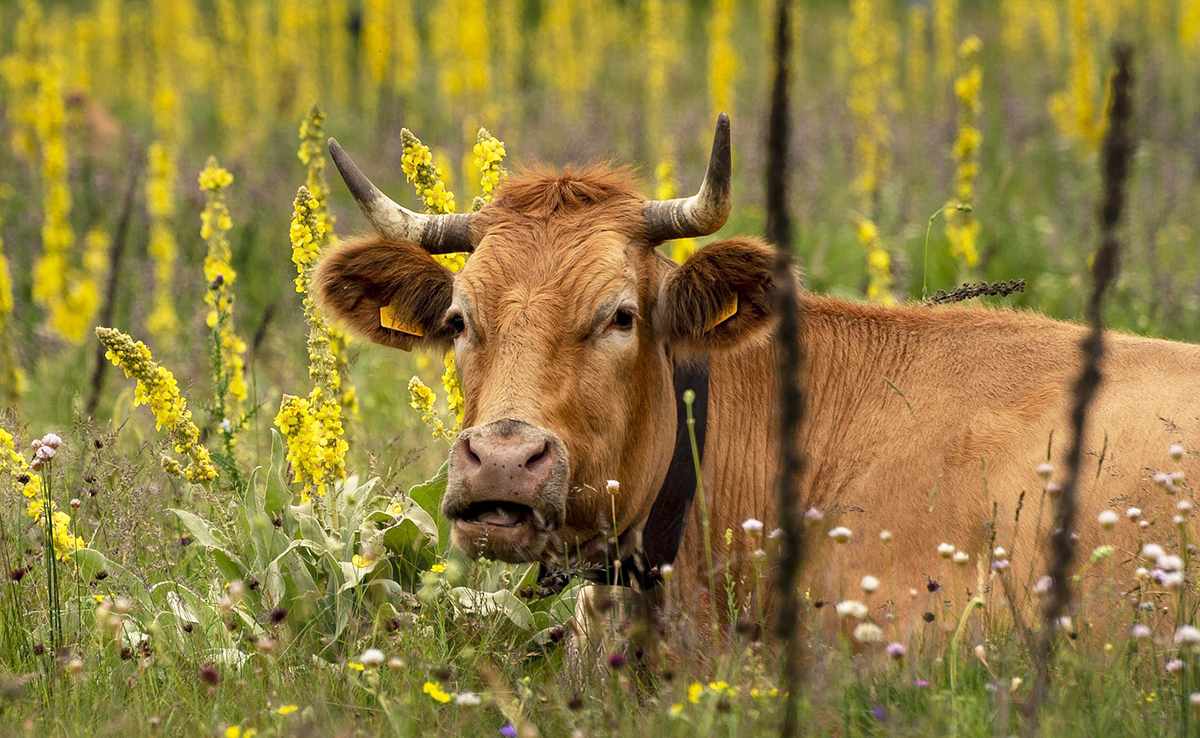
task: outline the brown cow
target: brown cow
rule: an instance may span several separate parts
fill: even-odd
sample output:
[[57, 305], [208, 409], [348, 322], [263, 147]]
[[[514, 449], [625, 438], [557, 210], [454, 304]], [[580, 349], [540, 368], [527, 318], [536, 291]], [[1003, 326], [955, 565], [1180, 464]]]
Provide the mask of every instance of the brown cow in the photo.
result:
[[[622, 557], [658, 532], [644, 529], [676, 449], [677, 404], [671, 378], [678, 364], [699, 356], [708, 362], [707, 441], [702, 463], [707, 506], [693, 505], [674, 570], [682, 592], [700, 592], [708, 581], [701, 507], [709, 510], [710, 543], [716, 566], [741, 581], [757, 569], [750, 562], [776, 521], [777, 389], [770, 246], [752, 238], [734, 238], [709, 244], [680, 266], [655, 250], [664, 240], [714, 233], [729, 211], [728, 121], [721, 117], [706, 180], [696, 197], [666, 202], [646, 201], [622, 170], [528, 171], [509, 177], [492, 203], [473, 215], [427, 216], [409, 212], [379, 193], [331, 140], [335, 162], [379, 236], [347, 241], [320, 264], [318, 279], [323, 304], [359, 334], [385, 346], [454, 349], [466, 401], [464, 430], [451, 451], [451, 473], [444, 504], [456, 545], [477, 556], [587, 568]], [[805, 294], [801, 324], [810, 405], [800, 441], [809, 460], [802, 504], [824, 514], [813, 531], [806, 588], [814, 602], [852, 596], [865, 573], [883, 579], [881, 593], [901, 602], [936, 578], [956, 595], [984, 580], [993, 544], [1009, 550], [1014, 583], [1027, 593], [1052, 515], [1036, 467], [1050, 455], [1060, 481], [1071, 382], [1078, 371], [1081, 327], [1026, 312], [959, 307], [877, 307]], [[1175, 500], [1151, 482], [1156, 470], [1194, 472], [1195, 462], [1169, 459], [1168, 446], [1197, 438], [1200, 422], [1200, 347], [1111, 333], [1103, 388], [1094, 406], [1078, 520], [1082, 558], [1102, 541], [1134, 550], [1140, 537], [1165, 544], [1177, 538], [1169, 521]], [[1102, 531], [1095, 521], [1100, 510], [1140, 507], [1149, 529], [1123, 520], [1115, 531]], [[430, 252], [474, 251], [462, 272], [453, 275], [431, 259]], [[943, 542], [970, 556], [964, 568], [938, 555]], [[839, 525], [853, 532], [841, 546], [824, 534]], [[742, 531], [744, 520], [763, 520], [765, 532]], [[606, 488], [607, 479], [620, 481], [614, 498]], [[400, 319], [382, 322], [384, 306]]]

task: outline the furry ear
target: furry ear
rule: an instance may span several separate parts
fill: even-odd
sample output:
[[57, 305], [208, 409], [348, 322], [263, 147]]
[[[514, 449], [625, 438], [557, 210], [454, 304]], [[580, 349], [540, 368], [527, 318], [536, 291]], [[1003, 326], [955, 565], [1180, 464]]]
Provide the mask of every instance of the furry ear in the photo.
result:
[[317, 296], [322, 306], [357, 334], [382, 345], [408, 350], [420, 345], [445, 348], [452, 342], [451, 332], [442, 317], [452, 301], [453, 275], [419, 246], [410, 242], [391, 240], [376, 235], [346, 240], [319, 263], [314, 276]]
[[656, 331], [672, 343], [685, 349], [702, 352], [732, 348], [764, 335], [774, 320], [773, 292], [775, 283], [773, 273], [774, 250], [766, 244], [749, 238], [734, 238], [709, 244], [668, 274], [661, 287], [653, 318]]

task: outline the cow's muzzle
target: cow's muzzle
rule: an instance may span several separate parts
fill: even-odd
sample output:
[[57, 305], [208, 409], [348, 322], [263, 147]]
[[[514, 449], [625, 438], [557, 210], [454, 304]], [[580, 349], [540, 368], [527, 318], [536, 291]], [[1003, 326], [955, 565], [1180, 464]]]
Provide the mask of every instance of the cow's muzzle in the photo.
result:
[[565, 447], [555, 434], [519, 420], [505, 419], [463, 430], [451, 451], [447, 490], [442, 507], [443, 514], [453, 522], [452, 541], [469, 554], [513, 562], [528, 562], [539, 558], [553, 532], [561, 526], [564, 518], [569, 467]]

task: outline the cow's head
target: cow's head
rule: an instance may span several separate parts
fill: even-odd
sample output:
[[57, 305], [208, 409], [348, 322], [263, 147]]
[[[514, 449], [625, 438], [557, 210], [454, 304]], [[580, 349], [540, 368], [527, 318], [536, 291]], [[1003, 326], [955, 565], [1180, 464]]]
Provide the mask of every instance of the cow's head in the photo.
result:
[[[676, 438], [672, 364], [676, 355], [728, 349], [765, 335], [771, 322], [771, 250], [757, 240], [737, 239], [710, 244], [679, 267], [654, 248], [664, 240], [712, 234], [726, 221], [730, 207], [729, 119], [721, 115], [704, 184], [694, 197], [665, 201], [646, 201], [621, 170], [595, 169], [557, 175], [539, 169], [510, 176], [489, 205], [470, 215], [430, 216], [409, 212], [379, 192], [331, 139], [333, 161], [379, 235], [347, 241], [320, 263], [317, 280], [321, 302], [357, 333], [379, 344], [401, 348], [453, 349], [465, 398], [464, 429], [451, 450], [449, 481], [442, 512], [453, 521], [453, 540], [469, 553], [510, 561], [598, 561], [611, 536], [639, 532], [665, 476]], [[462, 272], [451, 274], [430, 254], [473, 251]], [[605, 488], [610, 478], [621, 483], [615, 498]]]

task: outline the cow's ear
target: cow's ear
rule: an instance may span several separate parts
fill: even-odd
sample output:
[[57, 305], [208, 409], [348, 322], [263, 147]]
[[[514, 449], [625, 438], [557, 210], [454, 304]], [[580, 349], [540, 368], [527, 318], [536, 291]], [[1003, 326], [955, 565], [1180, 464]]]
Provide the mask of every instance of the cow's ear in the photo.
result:
[[747, 238], [736, 238], [709, 244], [667, 275], [661, 288], [653, 319], [656, 331], [670, 342], [687, 350], [706, 351], [729, 349], [766, 336], [774, 320], [774, 250], [763, 242]]
[[314, 278], [318, 299], [328, 312], [348, 326], [353, 332], [378, 344], [408, 350], [420, 345], [436, 348], [447, 348], [454, 338], [443, 317], [452, 300], [453, 279], [451, 274], [417, 244], [371, 236], [345, 240], [317, 266]]

